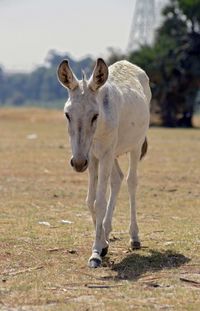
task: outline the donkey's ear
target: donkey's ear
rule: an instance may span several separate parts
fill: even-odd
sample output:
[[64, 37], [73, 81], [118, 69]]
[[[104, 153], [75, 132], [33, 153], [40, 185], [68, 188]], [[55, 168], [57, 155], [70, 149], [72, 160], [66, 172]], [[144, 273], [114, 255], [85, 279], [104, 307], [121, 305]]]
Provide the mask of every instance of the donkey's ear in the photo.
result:
[[78, 80], [72, 71], [72, 69], [70, 68], [68, 60], [63, 60], [58, 67], [57, 71], [57, 75], [58, 79], [62, 86], [71, 90], [75, 90], [79, 85]]
[[98, 58], [93, 72], [88, 84], [90, 89], [93, 91], [95, 91], [99, 89], [107, 80], [108, 76], [108, 67], [102, 58]]

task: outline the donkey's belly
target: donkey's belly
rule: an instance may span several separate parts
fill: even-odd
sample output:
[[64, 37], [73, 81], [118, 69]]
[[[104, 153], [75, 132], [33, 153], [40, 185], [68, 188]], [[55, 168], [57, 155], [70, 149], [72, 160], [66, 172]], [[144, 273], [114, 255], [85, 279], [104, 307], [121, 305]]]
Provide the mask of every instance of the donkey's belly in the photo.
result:
[[124, 135], [119, 137], [116, 148], [115, 155], [118, 156], [123, 154], [127, 152], [129, 152], [134, 149], [140, 144], [144, 141], [146, 135], [146, 131], [141, 132], [140, 135], [132, 133], [131, 134], [133, 135], [130, 135], [131, 128], [129, 131], [129, 135], [125, 137], [126, 134], [124, 132]]
[[118, 156], [122, 154], [130, 151], [137, 147], [139, 144], [143, 143], [147, 131], [149, 126], [149, 114], [148, 110], [145, 111], [143, 110], [141, 115], [139, 116], [135, 114], [130, 113], [127, 117], [122, 119], [119, 126], [118, 135], [118, 139], [116, 149], [116, 156]]

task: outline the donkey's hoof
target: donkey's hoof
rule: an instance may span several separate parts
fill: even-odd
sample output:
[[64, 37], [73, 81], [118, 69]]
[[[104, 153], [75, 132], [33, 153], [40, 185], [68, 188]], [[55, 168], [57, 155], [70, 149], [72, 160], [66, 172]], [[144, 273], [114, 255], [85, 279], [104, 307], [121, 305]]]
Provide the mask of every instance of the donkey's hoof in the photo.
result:
[[141, 249], [141, 243], [138, 241], [131, 241], [131, 246], [132, 250], [136, 250]]
[[89, 260], [88, 265], [90, 268], [96, 268], [101, 266], [102, 260], [98, 252], [93, 252], [92, 255]]
[[93, 258], [89, 260], [88, 265], [90, 268], [97, 268], [101, 266], [101, 262], [103, 262], [99, 259], [97, 258]]
[[105, 257], [108, 252], [108, 246], [104, 248], [103, 248], [100, 255], [101, 257]]

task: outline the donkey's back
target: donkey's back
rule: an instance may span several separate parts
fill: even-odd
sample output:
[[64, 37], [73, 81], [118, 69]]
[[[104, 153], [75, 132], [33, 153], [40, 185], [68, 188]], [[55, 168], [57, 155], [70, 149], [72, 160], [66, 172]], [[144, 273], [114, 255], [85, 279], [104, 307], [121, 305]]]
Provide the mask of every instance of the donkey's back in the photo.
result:
[[123, 60], [115, 63], [109, 67], [109, 80], [114, 82], [117, 87], [118, 85], [119, 89], [121, 89], [123, 93], [127, 93], [127, 91], [131, 91], [134, 93], [144, 94], [145, 95], [147, 104], [149, 105], [151, 98], [151, 91], [149, 85], [149, 79], [147, 75], [144, 70], [143, 70], [139, 67], [125, 60]]
[[143, 70], [137, 66], [132, 64], [127, 61], [123, 60], [116, 63], [109, 67], [109, 79], [110, 83], [116, 87], [118, 96], [117, 105], [119, 106], [120, 116], [119, 120], [118, 137], [118, 142], [116, 148], [116, 156], [121, 154], [132, 150], [139, 144], [145, 140], [145, 135], [149, 125], [149, 105], [151, 98], [151, 91], [149, 85], [149, 78]]

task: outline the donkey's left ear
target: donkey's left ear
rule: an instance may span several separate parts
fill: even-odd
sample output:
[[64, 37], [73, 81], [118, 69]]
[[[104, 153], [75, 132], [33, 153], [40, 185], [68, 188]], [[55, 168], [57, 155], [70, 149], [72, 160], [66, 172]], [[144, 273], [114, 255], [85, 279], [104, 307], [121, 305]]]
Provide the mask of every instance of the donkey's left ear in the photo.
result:
[[103, 85], [104, 85], [108, 78], [108, 67], [102, 58], [98, 58], [93, 72], [88, 85], [91, 90], [95, 92], [96, 91]]

